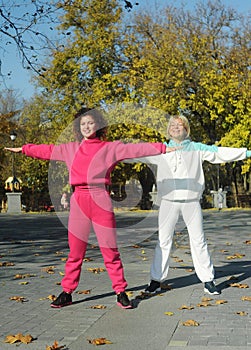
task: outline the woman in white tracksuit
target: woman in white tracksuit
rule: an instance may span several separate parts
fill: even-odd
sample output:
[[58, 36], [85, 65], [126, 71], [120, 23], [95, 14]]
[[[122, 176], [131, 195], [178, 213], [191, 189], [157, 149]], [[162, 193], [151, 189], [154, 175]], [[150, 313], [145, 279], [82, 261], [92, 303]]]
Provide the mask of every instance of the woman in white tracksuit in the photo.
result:
[[205, 161], [215, 164], [241, 160], [251, 156], [251, 152], [244, 148], [236, 148], [218, 147], [214, 145], [210, 146], [205, 144], [193, 142], [189, 139], [190, 128], [187, 118], [183, 116], [172, 116], [169, 121], [167, 128], [167, 135], [169, 139], [168, 147], [178, 147], [175, 152], [160, 155], [134, 159], [134, 161], [153, 164], [157, 165], [157, 178], [158, 202], [160, 205], [158, 221], [159, 229], [159, 235], [151, 268], [151, 282], [144, 292], [153, 294], [161, 290], [161, 283], [167, 279], [169, 267], [169, 258], [172, 246], [172, 242], [175, 226], [181, 213], [188, 231], [192, 258], [195, 270], [198, 277], [204, 284], [204, 291], [210, 294], [221, 294], [214, 282], [214, 269], [208, 249], [203, 229], [203, 219], [200, 201], [204, 188], [205, 181], [202, 164]]

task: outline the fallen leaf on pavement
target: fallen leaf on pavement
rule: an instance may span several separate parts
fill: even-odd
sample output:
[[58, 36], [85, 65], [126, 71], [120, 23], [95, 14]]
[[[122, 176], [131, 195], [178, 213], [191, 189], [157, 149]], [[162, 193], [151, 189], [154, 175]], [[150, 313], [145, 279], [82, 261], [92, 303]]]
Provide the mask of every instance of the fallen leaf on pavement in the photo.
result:
[[65, 253], [61, 251], [57, 251], [56, 253], [55, 251], [55, 255], [61, 255]]
[[54, 270], [57, 268], [54, 266], [48, 266], [50, 267], [43, 268], [40, 270], [49, 274], [53, 274], [56, 272]]
[[95, 309], [104, 309], [107, 307], [104, 305], [92, 305], [94, 306], [90, 306], [90, 308]]
[[173, 316], [174, 314], [175, 313], [168, 311], [170, 312], [165, 312], [164, 314], [168, 316]]
[[21, 279], [25, 278], [34, 277], [37, 275], [33, 274], [17, 274], [13, 277], [16, 279]]
[[242, 316], [246, 316], [249, 314], [244, 311], [239, 311], [235, 313], [238, 315]]
[[201, 301], [202, 299], [202, 303], [203, 302], [214, 300], [212, 298], [208, 297], [202, 297]]
[[197, 321], [193, 320], [188, 320], [182, 323], [184, 326], [189, 326], [187, 327], [192, 326], [199, 326], [199, 323]]
[[80, 294], [90, 294], [91, 292], [91, 290], [81, 290], [83, 291], [78, 291], [75, 293]]
[[84, 262], [88, 262], [93, 261], [93, 260], [94, 259], [90, 258], [87, 257], [83, 259]]
[[198, 307], [205, 307], [212, 306], [212, 304], [211, 303], [207, 301], [203, 301], [203, 302], [197, 304]]
[[166, 290], [172, 290], [172, 287], [169, 285], [164, 283], [162, 284], [161, 282], [161, 289]]
[[244, 254], [235, 253], [234, 255], [228, 256], [227, 257], [228, 260], [239, 258], [239, 259], [244, 257], [246, 255]]
[[243, 296], [241, 299], [241, 300], [246, 301], [251, 301], [251, 296]]
[[11, 262], [0, 262], [0, 267], [9, 266], [15, 266], [15, 264]]
[[236, 283], [231, 283], [230, 285], [231, 287], [244, 288], [248, 288], [250, 287], [246, 284]]
[[181, 305], [183, 306], [179, 307], [179, 310], [182, 310], [184, 309], [191, 310], [195, 308], [193, 306]]
[[94, 339], [87, 339], [90, 344], [95, 345], [102, 345], [107, 344], [111, 344], [113, 343], [105, 338], [96, 338]]
[[133, 291], [126, 291], [126, 293], [128, 297], [132, 297], [134, 295]]
[[64, 349], [65, 348], [64, 344], [63, 346], [59, 346], [58, 342], [56, 341], [53, 342], [55, 343], [51, 346], [46, 346], [46, 350], [57, 350]]
[[106, 271], [105, 268], [101, 268], [97, 267], [99, 268], [88, 268], [87, 271], [97, 274], [100, 274], [98, 273]]
[[19, 333], [15, 335], [7, 335], [5, 339], [5, 343], [8, 343], [13, 344], [17, 342], [19, 342], [27, 344], [31, 343], [34, 339], [30, 334], [26, 335], [24, 335], [20, 333]]
[[229, 302], [225, 300], [224, 300], [216, 300], [215, 303], [216, 305], [225, 304]]
[[13, 296], [8, 299], [13, 300], [19, 302], [24, 302], [28, 301], [25, 297], [19, 296]]

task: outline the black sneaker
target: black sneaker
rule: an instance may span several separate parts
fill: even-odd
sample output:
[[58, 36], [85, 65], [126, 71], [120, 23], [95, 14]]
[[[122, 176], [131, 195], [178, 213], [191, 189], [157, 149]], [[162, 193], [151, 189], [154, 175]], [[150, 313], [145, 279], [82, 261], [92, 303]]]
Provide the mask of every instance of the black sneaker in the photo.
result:
[[218, 295], [222, 293], [217, 289], [217, 287], [215, 286], [215, 282], [213, 281], [209, 282], [206, 282], [204, 285], [204, 292], [205, 292], [211, 295]]
[[128, 309], [132, 308], [132, 305], [126, 293], [127, 292], [122, 292], [117, 294], [117, 303], [121, 308]]
[[72, 304], [72, 295], [68, 293], [64, 292], [62, 292], [57, 298], [56, 300], [51, 303], [51, 307], [55, 308], [59, 308]]
[[150, 284], [148, 286], [145, 290], [144, 293], [150, 294], [154, 294], [161, 291], [161, 289], [160, 282], [153, 280], [151, 280]]

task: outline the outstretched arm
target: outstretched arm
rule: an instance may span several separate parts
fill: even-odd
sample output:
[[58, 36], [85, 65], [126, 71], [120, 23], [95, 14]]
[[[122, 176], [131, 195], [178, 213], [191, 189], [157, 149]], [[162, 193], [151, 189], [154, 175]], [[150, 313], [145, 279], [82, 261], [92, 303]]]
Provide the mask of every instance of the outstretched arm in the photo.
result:
[[183, 147], [166, 147], [166, 153], [172, 152], [182, 148]]
[[10, 148], [12, 147], [5, 147], [4, 150], [7, 150], [11, 152], [17, 153], [21, 153], [22, 151], [22, 147]]

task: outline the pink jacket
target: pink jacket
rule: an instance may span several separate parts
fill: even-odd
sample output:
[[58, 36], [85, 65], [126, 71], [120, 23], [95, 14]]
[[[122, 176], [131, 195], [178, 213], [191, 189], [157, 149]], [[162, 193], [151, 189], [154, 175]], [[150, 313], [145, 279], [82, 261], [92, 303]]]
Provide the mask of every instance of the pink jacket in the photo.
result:
[[99, 139], [90, 139], [88, 140], [84, 140], [80, 143], [76, 142], [72, 142], [58, 145], [46, 144], [34, 145], [36, 144], [27, 144], [22, 147], [22, 153], [31, 157], [46, 160], [62, 161], [66, 163], [69, 173], [69, 183], [74, 186], [81, 185], [106, 185], [110, 184], [110, 175], [117, 162], [127, 159], [139, 157], [157, 155], [162, 153], [166, 153], [166, 146], [162, 143], [139, 143], [133, 144], [131, 143], [125, 144], [119, 141], [109, 142], [103, 141]]

